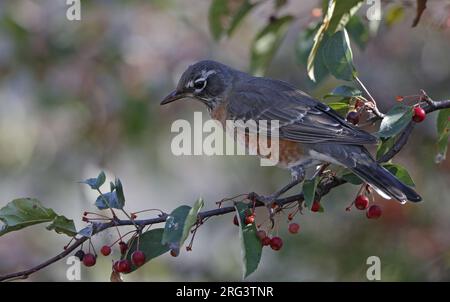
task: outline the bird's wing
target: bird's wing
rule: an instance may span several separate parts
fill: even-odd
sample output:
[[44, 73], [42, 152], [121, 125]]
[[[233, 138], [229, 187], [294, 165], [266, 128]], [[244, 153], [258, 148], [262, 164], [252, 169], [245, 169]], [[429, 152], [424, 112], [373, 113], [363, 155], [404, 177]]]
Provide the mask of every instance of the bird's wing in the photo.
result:
[[263, 120], [279, 120], [279, 137], [288, 140], [304, 143], [317, 143], [334, 142], [342, 144], [373, 144], [377, 142], [377, 138], [347, 122], [332, 109], [303, 92], [282, 81], [260, 78], [253, 78], [242, 83], [236, 84], [229, 96], [229, 105], [228, 109], [231, 119], [244, 121], [253, 120], [257, 122]]

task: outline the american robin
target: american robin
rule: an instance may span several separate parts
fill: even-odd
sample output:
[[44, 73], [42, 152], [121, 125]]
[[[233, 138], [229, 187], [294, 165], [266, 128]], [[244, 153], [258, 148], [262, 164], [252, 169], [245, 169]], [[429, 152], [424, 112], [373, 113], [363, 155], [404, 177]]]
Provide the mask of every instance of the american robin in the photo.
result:
[[375, 161], [364, 145], [377, 143], [377, 138], [349, 123], [328, 106], [316, 100], [304, 92], [283, 81], [261, 77], [255, 77], [215, 61], [205, 60], [191, 65], [182, 75], [176, 89], [162, 101], [161, 105], [185, 98], [195, 99], [206, 105], [212, 118], [218, 120], [224, 125], [226, 120], [243, 120], [268, 121], [277, 120], [279, 124], [278, 134], [279, 140], [279, 161], [278, 166], [290, 169], [293, 179], [289, 184], [271, 196], [271, 198], [277, 197], [304, 180], [310, 170], [317, 171], [320, 166], [329, 163], [340, 165], [348, 168], [377, 191], [383, 197], [389, 199], [394, 198], [401, 202], [411, 201], [416, 202], [421, 201], [421, 197], [411, 188], [406, 185]]

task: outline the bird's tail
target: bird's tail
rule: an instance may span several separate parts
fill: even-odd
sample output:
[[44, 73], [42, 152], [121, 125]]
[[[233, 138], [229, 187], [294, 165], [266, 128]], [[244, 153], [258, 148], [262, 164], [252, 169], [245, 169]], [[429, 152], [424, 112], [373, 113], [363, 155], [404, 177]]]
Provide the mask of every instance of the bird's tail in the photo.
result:
[[403, 183], [386, 169], [377, 163], [363, 146], [349, 145], [325, 145], [316, 151], [323, 152], [334, 159], [339, 163], [345, 166], [362, 179], [369, 184], [381, 195], [386, 198], [393, 198], [403, 202], [409, 201], [418, 202], [422, 200], [421, 196], [416, 193], [412, 188]]

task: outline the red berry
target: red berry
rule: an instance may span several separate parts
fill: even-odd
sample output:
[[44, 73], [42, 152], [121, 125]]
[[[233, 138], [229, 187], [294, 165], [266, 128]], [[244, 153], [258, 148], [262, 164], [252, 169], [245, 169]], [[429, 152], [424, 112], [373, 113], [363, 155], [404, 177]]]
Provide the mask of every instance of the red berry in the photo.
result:
[[235, 215], [233, 219], [233, 223], [234, 225], [239, 226], [239, 223], [237, 215]]
[[300, 228], [299, 224], [295, 223], [290, 223], [288, 227], [288, 231], [292, 234], [297, 234], [299, 232]]
[[120, 241], [119, 244], [120, 250], [122, 255], [124, 255], [126, 252], [128, 248], [128, 247], [127, 243], [126, 243], [122, 241]]
[[357, 125], [359, 122], [359, 113], [355, 111], [352, 111], [348, 113], [346, 118], [348, 122], [353, 123], [351, 124]]
[[132, 215], [131, 213], [131, 219], [133, 220], [137, 218], [137, 215], [133, 213]]
[[404, 99], [404, 97], [402, 96], [396, 96], [396, 100], [399, 102], [402, 102]]
[[110, 255], [111, 251], [111, 250], [110, 246], [104, 245], [101, 249], [101, 254], [105, 256], [106, 256]]
[[368, 209], [366, 213], [367, 218], [372, 219], [376, 219], [380, 217], [382, 213], [382, 210], [380, 206], [376, 205], [371, 205]]
[[84, 255], [83, 260], [83, 264], [88, 267], [94, 266], [96, 263], [96, 256], [90, 253], [88, 253]]
[[313, 212], [318, 212], [320, 209], [321, 208], [320, 203], [319, 201], [314, 201], [312, 205], [311, 210]]
[[281, 238], [279, 237], [274, 237], [270, 239], [270, 245], [273, 250], [277, 251], [281, 249], [283, 245], [283, 242]]
[[262, 240], [267, 237], [266, 232], [263, 230], [258, 230], [256, 234], [259, 239]]
[[354, 202], [356, 208], [360, 210], [364, 210], [368, 208], [369, 204], [369, 200], [367, 196], [363, 195], [358, 195]]
[[263, 246], [267, 246], [270, 245], [271, 241], [272, 240], [268, 237], [266, 237], [262, 239], [261, 242]]
[[138, 267], [143, 265], [145, 262], [145, 256], [144, 252], [138, 250], [134, 252], [133, 252], [131, 256], [132, 262], [134, 265]]
[[253, 215], [248, 215], [247, 217], [246, 215], [245, 223], [246, 225], [251, 224], [253, 224], [255, 220], [255, 216]]
[[129, 261], [125, 259], [118, 261], [117, 270], [118, 272], [123, 273], [127, 273], [131, 271], [131, 265]]
[[426, 114], [424, 109], [418, 106], [416, 107], [414, 107], [413, 121], [419, 123], [423, 121], [425, 119], [426, 115]]

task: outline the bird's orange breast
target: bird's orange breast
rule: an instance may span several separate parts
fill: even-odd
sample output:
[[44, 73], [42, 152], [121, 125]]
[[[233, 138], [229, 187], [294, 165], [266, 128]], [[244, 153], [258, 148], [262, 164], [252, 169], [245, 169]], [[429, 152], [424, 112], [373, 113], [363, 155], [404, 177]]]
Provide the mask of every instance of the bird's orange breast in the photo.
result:
[[[307, 156], [305, 149], [300, 143], [295, 142], [283, 139], [279, 139], [279, 161], [278, 165], [282, 167], [288, 167], [293, 164], [301, 160]], [[241, 133], [239, 136], [239, 131], [235, 138], [238, 142], [244, 145], [247, 150], [256, 150], [257, 155], [265, 158], [269, 158], [271, 156], [261, 155], [259, 143], [259, 135], [256, 136], [256, 141], [255, 139], [251, 139], [247, 133]], [[226, 128], [226, 122], [228, 115], [226, 104], [222, 103], [215, 108], [211, 111], [211, 118], [216, 120], [220, 122], [225, 130]], [[270, 137], [266, 143], [267, 148], [271, 148], [272, 141]]]

